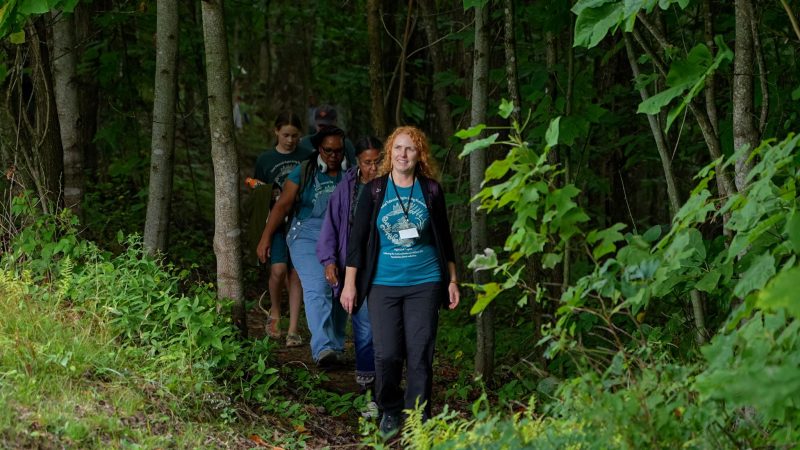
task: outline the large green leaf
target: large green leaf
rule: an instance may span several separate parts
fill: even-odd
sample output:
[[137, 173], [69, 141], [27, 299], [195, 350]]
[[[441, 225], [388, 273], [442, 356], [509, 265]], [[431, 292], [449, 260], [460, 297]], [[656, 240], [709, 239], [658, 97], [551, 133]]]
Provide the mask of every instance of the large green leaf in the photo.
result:
[[559, 125], [561, 117], [559, 116], [552, 120], [551, 121], [547, 130], [545, 138], [548, 147], [552, 147], [558, 144], [559, 134]]
[[800, 267], [794, 267], [790, 269], [782, 272], [769, 282], [769, 284], [758, 294], [756, 305], [763, 309], [774, 311], [781, 308], [785, 308], [787, 312], [797, 319], [800, 319]]
[[624, 7], [622, 3], [618, 2], [609, 3], [601, 0], [596, 1], [580, 2], [572, 9], [578, 16], [575, 23], [574, 42], [574, 46], [583, 46], [590, 48], [595, 46], [607, 35], [610, 30], [615, 30], [622, 21], [624, 17], [623, 12]]
[[744, 297], [751, 292], [762, 288], [766, 283], [775, 273], [775, 258], [768, 252], [757, 257], [743, 274], [741, 278], [734, 288], [734, 295], [740, 297]]
[[19, 3], [18, 10], [19, 13], [25, 15], [40, 14], [44, 14], [50, 11], [51, 6], [47, 0], [23, 0]]
[[488, 147], [496, 141], [499, 136], [497, 132], [485, 138], [476, 140], [470, 142], [465, 145], [463, 150], [459, 156], [461, 158], [465, 157], [474, 151]]

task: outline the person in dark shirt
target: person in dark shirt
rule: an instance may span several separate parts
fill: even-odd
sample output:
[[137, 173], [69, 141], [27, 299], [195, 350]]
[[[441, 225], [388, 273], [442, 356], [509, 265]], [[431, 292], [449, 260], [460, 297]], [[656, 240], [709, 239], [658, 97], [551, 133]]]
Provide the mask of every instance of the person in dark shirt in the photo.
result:
[[[302, 289], [297, 272], [292, 268], [286, 243], [285, 228], [282, 224], [275, 233], [270, 258], [269, 294], [271, 303], [270, 316], [268, 320], [267, 331], [272, 338], [280, 338], [281, 296], [282, 289], [285, 284], [289, 294], [289, 327], [287, 332], [286, 343], [289, 347], [302, 345], [302, 340], [297, 330], [299, 312], [302, 301]], [[274, 130], [277, 141], [275, 147], [264, 152], [257, 159], [254, 178], [264, 183], [273, 185], [273, 195], [269, 205], [259, 205], [259, 207], [271, 208], [280, 196], [288, 174], [304, 160], [309, 157], [310, 152], [298, 147], [301, 125], [299, 117], [292, 112], [283, 112], [277, 118], [274, 124]]]

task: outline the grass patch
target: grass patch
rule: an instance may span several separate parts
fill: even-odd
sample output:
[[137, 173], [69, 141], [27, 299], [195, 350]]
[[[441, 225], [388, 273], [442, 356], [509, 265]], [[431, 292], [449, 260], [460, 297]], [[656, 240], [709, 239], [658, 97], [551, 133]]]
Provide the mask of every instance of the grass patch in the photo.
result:
[[4, 272], [0, 278], [0, 384], [0, 448], [157, 448], [171, 447], [186, 448], [239, 447], [252, 445], [250, 435], [273, 436], [275, 430], [262, 423], [256, 424], [241, 420], [235, 405], [226, 397], [175, 364], [164, 364], [151, 358], [139, 348], [120, 345], [117, 332], [109, 323], [106, 312], [95, 304], [74, 305], [58, 299], [56, 294]]

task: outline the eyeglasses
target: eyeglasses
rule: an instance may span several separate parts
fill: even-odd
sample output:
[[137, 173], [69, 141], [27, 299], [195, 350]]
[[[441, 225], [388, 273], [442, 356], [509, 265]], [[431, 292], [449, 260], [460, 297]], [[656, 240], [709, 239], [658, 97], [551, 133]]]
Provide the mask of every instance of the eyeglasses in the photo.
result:
[[381, 165], [382, 161], [383, 160], [376, 160], [374, 161], [359, 161], [360, 166], [361, 165], [374, 167], [378, 167]]
[[344, 150], [342, 147], [338, 148], [330, 148], [320, 147], [321, 152], [325, 153], [326, 155], [337, 154], [342, 154]]

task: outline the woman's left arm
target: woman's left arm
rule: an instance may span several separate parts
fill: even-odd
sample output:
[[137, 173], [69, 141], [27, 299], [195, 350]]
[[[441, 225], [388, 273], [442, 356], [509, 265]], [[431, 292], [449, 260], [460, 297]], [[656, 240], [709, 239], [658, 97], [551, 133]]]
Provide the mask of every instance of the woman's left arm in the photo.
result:
[[458, 286], [459, 281], [456, 273], [455, 254], [449, 223], [444, 195], [441, 185], [437, 183], [438, 189], [437, 195], [433, 197], [433, 212], [437, 217], [437, 222], [441, 229], [439, 231], [443, 248], [444, 256], [447, 261], [447, 265], [449, 274], [448, 292], [449, 298], [449, 309], [455, 309], [459, 303], [460, 299], [460, 292]]

